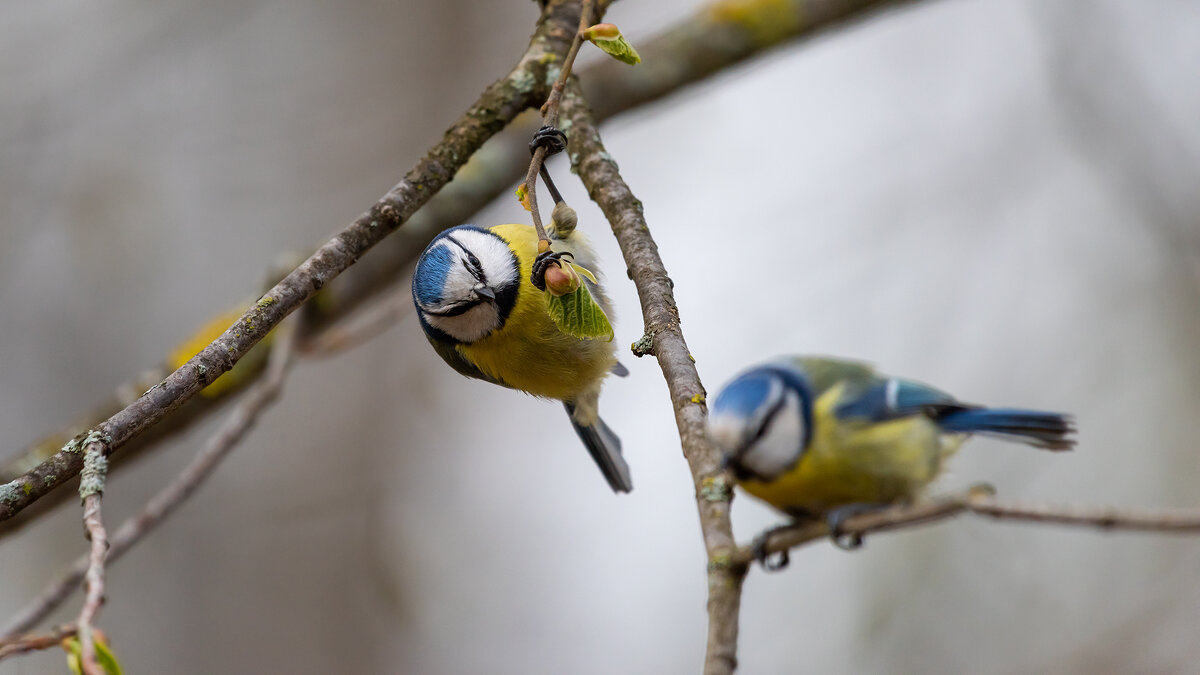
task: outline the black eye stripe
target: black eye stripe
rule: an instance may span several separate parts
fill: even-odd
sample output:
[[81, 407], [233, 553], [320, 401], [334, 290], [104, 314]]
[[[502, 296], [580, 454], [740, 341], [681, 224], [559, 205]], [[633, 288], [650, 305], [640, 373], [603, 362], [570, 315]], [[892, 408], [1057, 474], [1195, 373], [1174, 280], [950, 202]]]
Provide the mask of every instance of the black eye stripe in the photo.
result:
[[482, 267], [482, 264], [476, 256], [460, 242], [452, 236], [447, 235], [446, 239], [454, 243], [467, 256], [464, 265], [473, 276], [482, 283], [487, 283], [487, 279]]
[[763, 421], [752, 438], [746, 445], [749, 446], [757, 442], [763, 437], [774, 422], [778, 414], [783, 408], [787, 400], [787, 390], [785, 389], [779, 397], [763, 415]]
[[443, 308], [439, 310], [423, 309], [425, 314], [441, 317], [455, 317], [464, 314], [475, 307], [482, 304], [486, 301], [482, 299], [476, 299], [454, 304]]

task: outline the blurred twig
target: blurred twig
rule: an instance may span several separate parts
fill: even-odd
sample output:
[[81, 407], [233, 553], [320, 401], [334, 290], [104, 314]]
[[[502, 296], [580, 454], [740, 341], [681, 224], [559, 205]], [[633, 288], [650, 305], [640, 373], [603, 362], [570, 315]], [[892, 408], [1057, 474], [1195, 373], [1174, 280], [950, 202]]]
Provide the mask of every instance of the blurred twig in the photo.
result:
[[359, 346], [378, 336], [401, 319], [411, 314], [414, 308], [409, 287], [412, 269], [393, 285], [392, 292], [382, 294], [363, 307], [361, 311], [343, 321], [329, 326], [303, 341], [297, 348], [304, 358], [323, 358], [336, 355]]
[[742, 575], [733, 573], [722, 561], [727, 560], [735, 548], [729, 513], [731, 490], [714, 491], [709, 488], [715, 483], [732, 486], [732, 476], [720, 468], [720, 457], [708, 440], [705, 428], [705, 392], [683, 336], [671, 282], [645, 220], [642, 205], [623, 180], [612, 157], [604, 150], [595, 121], [576, 85], [572, 82], [563, 101], [563, 113], [571, 123], [569, 151], [573, 164], [593, 200], [600, 206], [618, 241], [641, 302], [645, 332], [654, 343], [648, 351], [656, 356], [668, 385], [683, 450], [693, 477], [703, 536], [708, 555], [709, 595], [708, 600], [709, 630], [704, 672], [708, 675], [729, 674], [736, 669], [736, 644]]
[[8, 638], [0, 638], [0, 659], [16, 655], [53, 648], [61, 645], [63, 639], [77, 635], [77, 630], [75, 624], [66, 624], [55, 628], [50, 633], [42, 634], [36, 634], [20, 635]]
[[[904, 528], [945, 520], [967, 512], [1004, 520], [1072, 525], [1090, 529], [1141, 531], [1193, 534], [1200, 533], [1200, 508], [1150, 511], [1109, 507], [1084, 507], [1065, 505], [1006, 503], [993, 497], [990, 489], [977, 487], [964, 492], [910, 505], [900, 505], [884, 510], [847, 518], [842, 528], [844, 534], [851, 536]], [[781, 553], [811, 542], [827, 539], [830, 534], [826, 523], [818, 520], [797, 523], [795, 527], [774, 531], [765, 542], [765, 553]], [[733, 557], [735, 564], [745, 567], [755, 560], [756, 552], [752, 546], [739, 547]]]

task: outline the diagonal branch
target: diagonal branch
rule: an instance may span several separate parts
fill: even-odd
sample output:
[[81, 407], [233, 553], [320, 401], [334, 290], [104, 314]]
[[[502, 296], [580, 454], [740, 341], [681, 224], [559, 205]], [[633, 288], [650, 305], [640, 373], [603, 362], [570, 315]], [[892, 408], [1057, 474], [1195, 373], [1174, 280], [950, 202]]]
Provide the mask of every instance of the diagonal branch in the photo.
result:
[[45, 634], [38, 634], [22, 635], [9, 638], [0, 638], [0, 660], [7, 657], [42, 650], [50, 649], [60, 646], [63, 640], [77, 635], [77, 627], [73, 624], [64, 624]]
[[703, 80], [747, 59], [759, 57], [779, 46], [820, 36], [853, 22], [871, 18], [883, 10], [911, 4], [915, 0], [718, 0], [702, 7], [692, 16], [678, 23], [644, 44], [637, 44], [643, 62], [633, 69], [612, 59], [606, 59], [580, 73], [580, 83], [597, 120], [604, 120], [623, 111], [652, 102], [690, 83]]
[[[879, 8], [906, 4], [912, 0], [795, 0], [766, 3], [722, 0], [706, 7], [638, 47], [645, 60], [635, 69], [608, 59], [582, 70], [582, 85], [594, 109], [594, 118], [603, 120], [662, 97], [785, 43], [805, 40], [869, 15]], [[528, 167], [528, 140], [537, 126], [529, 122], [496, 137], [470, 161], [470, 178], [458, 177], [396, 232], [324, 290], [322, 301], [313, 313], [319, 325], [339, 320], [391, 285], [434, 235], [446, 228], [467, 221], [471, 215], [511, 187]], [[70, 438], [95, 426], [136, 400], [139, 394], [166, 377], [171, 371], [161, 366], [119, 387], [109, 401], [102, 402], [85, 419], [44, 437], [0, 465], [0, 482], [20, 477], [56, 453]], [[223, 398], [191, 397], [165, 421], [128, 443], [116, 458], [117, 463], [222, 408]], [[21, 518], [0, 522], [0, 537], [9, 534], [31, 514], [27, 510]], [[0, 487], [0, 512], [6, 508], [5, 496], [13, 494]], [[248, 377], [229, 394], [254, 381]], [[761, 11], [775, 12], [770, 19]], [[764, 33], [762, 25], [775, 27]]]
[[[444, 186], [485, 141], [506, 126], [520, 112], [544, 99], [547, 62], [562, 56], [575, 34], [576, 7], [567, 0], [549, 1], [526, 52], [516, 67], [506, 76], [493, 83], [404, 178], [364, 214], [321, 247], [269, 291], [230, 328], [181, 367], [129, 405], [94, 427], [106, 440], [106, 453], [113, 453], [225, 373], [283, 319], [405, 221]], [[7, 519], [80, 472], [83, 462], [82, 453], [68, 446], [23, 475], [0, 487], [0, 522]]]
[[569, 151], [574, 166], [592, 198], [598, 204], [611, 225], [639, 295], [647, 337], [651, 343], [641, 353], [654, 353], [664, 374], [672, 401], [683, 450], [693, 477], [702, 533], [708, 555], [708, 600], [709, 630], [704, 672], [708, 675], [732, 673], [736, 666], [736, 645], [742, 574], [732, 570], [728, 562], [735, 549], [729, 513], [732, 477], [720, 468], [719, 455], [709, 442], [705, 429], [705, 392], [680, 328], [680, 321], [670, 280], [644, 218], [642, 206], [618, 172], [615, 162], [602, 145], [595, 120], [573, 80], [563, 101], [563, 113], [571, 128]]

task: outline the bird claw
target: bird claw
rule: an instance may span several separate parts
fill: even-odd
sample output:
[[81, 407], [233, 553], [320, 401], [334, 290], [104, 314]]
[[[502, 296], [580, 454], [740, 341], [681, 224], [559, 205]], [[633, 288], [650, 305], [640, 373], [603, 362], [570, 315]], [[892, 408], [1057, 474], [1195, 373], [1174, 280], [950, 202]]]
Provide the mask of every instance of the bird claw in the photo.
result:
[[767, 549], [768, 541], [777, 533], [791, 529], [796, 526], [796, 522], [792, 522], [773, 527], [760, 533], [753, 541], [751, 550], [755, 560], [757, 560], [764, 570], [773, 572], [785, 569], [790, 563], [790, 557], [787, 549], [780, 551], [773, 556]]
[[844, 525], [846, 520], [855, 516], [888, 508], [890, 504], [870, 503], [854, 503], [838, 507], [826, 512], [824, 518], [834, 545], [843, 550], [850, 551], [862, 548], [864, 542], [862, 533], [848, 533], [844, 531]]
[[766, 547], [768, 538], [761, 535], [755, 539], [752, 550], [755, 558], [764, 570], [770, 572], [779, 571], [786, 568], [790, 563], [790, 558], [787, 550], [780, 551], [774, 557], [768, 552]]
[[568, 139], [564, 132], [557, 128], [548, 126], [542, 126], [534, 135], [529, 145], [530, 149], [531, 155], [535, 153], [538, 148], [544, 147], [547, 150], [545, 156], [548, 157], [561, 152], [567, 147]]
[[564, 251], [558, 252], [547, 250], [537, 255], [532, 266], [531, 275], [531, 283], [542, 292], [546, 290], [545, 276], [547, 269], [550, 264], [555, 264], [561, 266], [563, 257], [568, 256], [574, 258], [572, 253]]

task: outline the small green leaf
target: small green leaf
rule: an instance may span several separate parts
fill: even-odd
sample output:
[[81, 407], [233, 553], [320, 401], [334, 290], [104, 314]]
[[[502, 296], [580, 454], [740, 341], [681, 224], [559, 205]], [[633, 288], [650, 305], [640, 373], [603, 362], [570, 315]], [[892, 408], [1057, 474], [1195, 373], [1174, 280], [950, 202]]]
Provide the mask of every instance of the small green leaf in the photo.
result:
[[[103, 670], [106, 675], [122, 675], [122, 670], [115, 656], [98, 634], [94, 641], [97, 663]], [[63, 641], [63, 648], [67, 651], [68, 667], [74, 675], [82, 675], [81, 645], [77, 637], [70, 637]]]
[[588, 28], [584, 32], [584, 38], [590, 41], [602, 50], [617, 59], [630, 65], [635, 65], [641, 62], [640, 56], [634, 48], [624, 37], [616, 25], [605, 23], [601, 23]]
[[602, 309], [595, 301], [586, 284], [581, 284], [575, 291], [561, 296], [547, 295], [549, 313], [559, 329], [568, 334], [579, 338], [592, 339], [602, 338], [609, 341], [613, 339], [614, 333], [610, 322]]
[[525, 183], [521, 183], [515, 191], [515, 193], [519, 201], [526, 211], [532, 211], [530, 202]]

